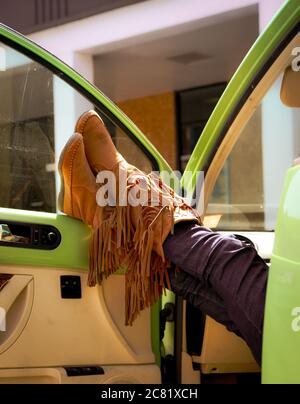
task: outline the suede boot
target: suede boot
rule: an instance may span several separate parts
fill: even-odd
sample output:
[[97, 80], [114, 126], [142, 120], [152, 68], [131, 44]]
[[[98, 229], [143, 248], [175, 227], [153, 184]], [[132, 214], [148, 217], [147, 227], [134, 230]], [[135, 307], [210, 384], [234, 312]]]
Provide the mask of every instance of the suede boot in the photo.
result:
[[[154, 174], [147, 175], [128, 163], [117, 151], [107, 130], [98, 114], [94, 111], [88, 111], [79, 118], [75, 128], [82, 136], [87, 160], [94, 177], [105, 170], [114, 174], [116, 181], [116, 187], [113, 203], [98, 208], [99, 215], [95, 215], [93, 222], [93, 233], [90, 252], [90, 273], [89, 282], [90, 286], [101, 283], [102, 279], [113, 273], [121, 266], [126, 268], [126, 300], [125, 304], [126, 316], [126, 323], [131, 325], [141, 310], [152, 305], [161, 295], [165, 284], [169, 285], [168, 272], [169, 263], [164, 255], [163, 244], [176, 222], [184, 220], [192, 220], [199, 223], [200, 219], [195, 211], [190, 207]], [[140, 197], [144, 196], [139, 204], [132, 204], [132, 196]], [[101, 183], [95, 193], [101, 191], [105, 184]]]
[[97, 209], [97, 205], [95, 197], [97, 189], [95, 178], [90, 168], [85, 155], [83, 139], [81, 135], [76, 132], [69, 140], [62, 152], [59, 163], [59, 170], [61, 178], [61, 188], [59, 196], [59, 209], [68, 215], [81, 220], [89, 225], [93, 225], [94, 217]]

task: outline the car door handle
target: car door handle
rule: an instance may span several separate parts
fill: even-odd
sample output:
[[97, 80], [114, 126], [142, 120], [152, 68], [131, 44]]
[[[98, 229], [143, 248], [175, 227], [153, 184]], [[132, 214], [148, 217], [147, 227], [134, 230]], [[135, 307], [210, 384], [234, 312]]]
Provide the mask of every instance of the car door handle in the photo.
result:
[[49, 250], [53, 250], [60, 246], [61, 240], [61, 235], [58, 229], [50, 225], [10, 221], [2, 220], [0, 217], [0, 247], [15, 247]]
[[13, 305], [17, 299], [23, 291], [29, 284], [33, 280], [33, 276], [27, 275], [13, 275], [5, 286], [0, 292], [0, 307], [7, 313]]

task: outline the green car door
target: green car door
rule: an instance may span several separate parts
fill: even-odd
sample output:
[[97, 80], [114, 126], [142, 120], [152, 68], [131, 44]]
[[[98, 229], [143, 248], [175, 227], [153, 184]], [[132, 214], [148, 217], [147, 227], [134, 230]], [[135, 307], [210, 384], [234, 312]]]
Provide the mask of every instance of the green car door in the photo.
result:
[[[288, 0], [250, 50], [231, 80], [200, 137], [186, 169], [183, 179], [184, 186], [191, 198], [195, 192], [199, 172], [204, 172], [204, 196], [195, 201], [206, 225], [217, 231], [234, 233], [254, 244], [260, 254], [270, 266], [264, 328], [262, 379], [264, 383], [300, 382], [299, 355], [299, 297], [300, 293], [299, 274], [300, 263], [299, 246], [299, 165], [292, 167], [300, 152], [300, 102], [291, 104], [285, 102], [285, 95], [298, 99], [299, 95], [295, 90], [300, 88], [298, 76], [300, 47], [300, 5], [298, 0]], [[223, 373], [258, 372], [249, 352], [239, 339], [228, 335], [225, 330], [207, 317], [198, 340], [200, 349], [193, 349], [186, 341], [181, 346], [183, 355], [190, 355], [193, 366], [197, 365], [202, 374]], [[294, 87], [286, 78], [291, 70], [294, 75]], [[182, 363], [181, 370], [184, 376], [192, 371]], [[184, 332], [188, 339], [190, 331], [185, 325]]]
[[92, 108], [96, 109], [103, 118], [119, 150], [131, 162], [147, 172], [154, 170], [170, 171], [170, 167], [152, 145], [132, 122], [110, 101], [97, 89], [59, 60], [24, 37], [5, 26], [0, 25], [0, 207], [0, 285], [7, 284], [0, 291], [0, 382], [65, 382], [69, 374], [76, 371], [71, 366], [79, 366], [78, 375], [85, 375], [98, 383], [106, 382], [157, 383], [161, 382], [160, 361], [159, 304], [142, 314], [133, 327], [125, 327], [123, 308], [119, 303], [124, 297], [124, 275], [114, 275], [100, 288], [87, 288], [89, 228], [79, 221], [66, 216], [57, 210], [57, 198], [60, 186], [57, 164], [61, 150], [73, 131], [76, 121], [83, 112]]

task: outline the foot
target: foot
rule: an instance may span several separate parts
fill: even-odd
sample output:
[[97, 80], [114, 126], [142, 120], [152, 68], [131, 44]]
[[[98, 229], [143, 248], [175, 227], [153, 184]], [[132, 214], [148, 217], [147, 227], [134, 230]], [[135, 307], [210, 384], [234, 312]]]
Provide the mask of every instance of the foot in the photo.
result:
[[96, 191], [97, 193], [96, 181], [87, 161], [84, 148], [83, 139], [81, 135], [76, 132], [69, 140], [64, 149], [61, 155], [59, 163], [59, 170], [61, 178], [61, 189], [59, 197], [59, 209], [68, 215], [81, 220], [89, 225], [92, 225], [97, 207], [96, 200]]

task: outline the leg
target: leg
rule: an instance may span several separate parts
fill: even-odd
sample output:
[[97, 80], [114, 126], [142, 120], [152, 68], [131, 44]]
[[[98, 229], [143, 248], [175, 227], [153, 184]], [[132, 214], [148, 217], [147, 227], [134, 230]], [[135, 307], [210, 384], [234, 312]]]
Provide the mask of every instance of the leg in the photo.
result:
[[185, 299], [191, 304], [200, 310], [205, 314], [213, 318], [218, 322], [224, 325], [229, 331], [233, 332], [239, 336], [241, 335], [235, 324], [229, 319], [226, 307], [224, 301], [217, 295], [213, 289], [208, 287], [203, 280], [200, 280], [190, 275], [186, 272], [182, 270], [175, 270], [172, 268], [169, 272], [170, 283], [172, 291], [176, 294], [183, 297]]
[[[257, 254], [254, 248], [247, 246], [233, 236], [222, 236], [198, 225], [186, 223], [176, 225], [174, 235], [170, 235], [164, 245], [164, 251], [169, 260], [193, 277], [197, 279], [208, 288], [212, 288], [215, 292], [224, 302], [229, 319], [233, 322], [243, 338], [247, 342], [257, 361], [261, 363], [262, 337], [262, 332], [267, 279], [268, 273], [266, 264]], [[217, 313], [214, 317], [217, 321]]]

